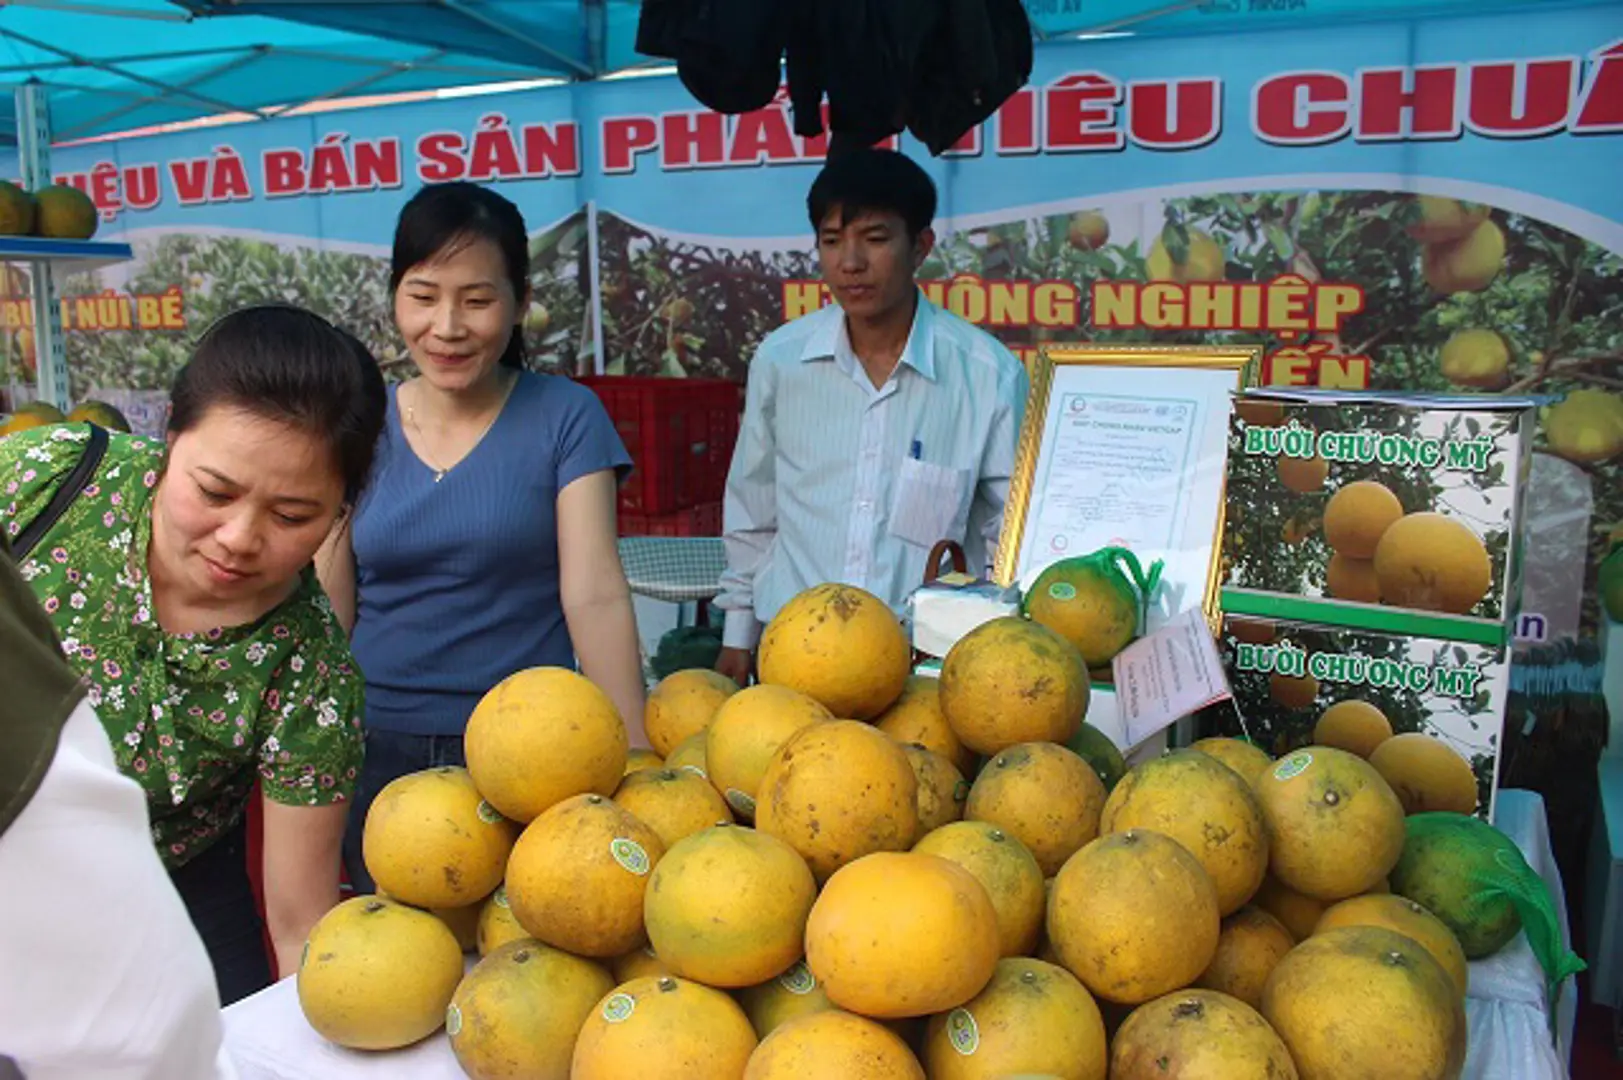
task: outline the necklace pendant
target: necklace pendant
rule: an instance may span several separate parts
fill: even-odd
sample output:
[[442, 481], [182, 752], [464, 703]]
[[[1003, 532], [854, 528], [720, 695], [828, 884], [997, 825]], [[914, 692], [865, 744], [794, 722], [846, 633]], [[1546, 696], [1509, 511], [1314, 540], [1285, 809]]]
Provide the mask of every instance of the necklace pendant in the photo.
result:
[[434, 481], [437, 485], [443, 479], [447, 473], [443, 470], [439, 470], [435, 472]]

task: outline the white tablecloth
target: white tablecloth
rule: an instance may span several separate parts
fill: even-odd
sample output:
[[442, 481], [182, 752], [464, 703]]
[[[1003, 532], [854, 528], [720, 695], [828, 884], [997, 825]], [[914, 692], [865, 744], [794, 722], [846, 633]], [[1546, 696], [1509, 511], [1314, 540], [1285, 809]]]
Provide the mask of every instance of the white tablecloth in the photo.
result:
[[[358, 1053], [337, 1048], [316, 1035], [304, 1020], [298, 1005], [294, 981], [291, 977], [224, 1010], [225, 1040], [243, 1080], [466, 1080], [442, 1032], [413, 1047], [388, 1053]], [[1569, 979], [1557, 1009], [1559, 1046], [1551, 1044], [1549, 1020], [1543, 1002], [1543, 976], [1524, 936], [1520, 936], [1497, 955], [1471, 964], [1466, 1008], [1471, 1038], [1463, 1080], [1566, 1080], [1576, 1003], [1575, 983]], [[1517, 844], [1551, 888], [1562, 917], [1563, 940], [1570, 941], [1559, 875], [1551, 852], [1543, 802], [1534, 792], [1504, 789], [1496, 804], [1496, 825]]]

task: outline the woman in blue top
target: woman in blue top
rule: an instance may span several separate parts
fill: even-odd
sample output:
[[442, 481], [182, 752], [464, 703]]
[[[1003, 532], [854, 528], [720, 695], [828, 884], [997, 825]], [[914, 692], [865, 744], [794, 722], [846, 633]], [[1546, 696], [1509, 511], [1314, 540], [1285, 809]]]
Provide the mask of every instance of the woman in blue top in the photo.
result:
[[645, 688], [632, 600], [617, 552], [616, 488], [631, 460], [595, 393], [568, 378], [525, 372], [520, 322], [530, 303], [528, 241], [522, 215], [509, 200], [477, 184], [453, 183], [422, 188], [403, 208], [395, 232], [391, 276], [396, 322], [419, 374], [393, 389], [373, 480], [350, 525], [320, 562], [335, 609], [347, 627], [366, 683], [365, 760], [346, 835], [346, 864], [358, 891], [372, 887], [360, 857], [360, 832], [370, 803], [384, 784], [411, 771], [463, 762], [462, 737], [467, 720], [485, 692], [510, 674], [533, 666], [576, 666], [611, 697], [627, 724], [634, 745], [647, 745], [642, 733]]

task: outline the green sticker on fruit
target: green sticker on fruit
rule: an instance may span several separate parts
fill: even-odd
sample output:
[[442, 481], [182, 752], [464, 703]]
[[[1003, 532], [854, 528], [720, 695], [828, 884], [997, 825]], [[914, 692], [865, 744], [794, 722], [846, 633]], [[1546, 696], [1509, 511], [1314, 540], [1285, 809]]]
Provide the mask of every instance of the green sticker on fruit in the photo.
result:
[[1273, 773], [1276, 780], [1287, 781], [1299, 775], [1309, 767], [1313, 759], [1310, 753], [1303, 751], [1289, 755], [1276, 766]]
[[486, 801], [481, 800], [476, 811], [478, 818], [488, 824], [495, 824], [503, 821], [503, 815]]
[[953, 1010], [949, 1015], [947, 1021], [947, 1030], [949, 1041], [955, 1051], [964, 1056], [972, 1055], [978, 1049], [979, 1043], [978, 1026], [973, 1016], [967, 1009], [961, 1007]]
[[623, 993], [615, 993], [606, 1000], [603, 1006], [602, 1013], [604, 1020], [610, 1023], [620, 1023], [630, 1018], [635, 1008], [635, 1000], [630, 995]]
[[1073, 600], [1077, 595], [1077, 589], [1068, 582], [1053, 582], [1048, 589], [1048, 595], [1054, 600], [1063, 602]]
[[462, 1016], [460, 1008], [453, 1002], [448, 1006], [445, 1021], [445, 1026], [448, 1036], [455, 1037], [459, 1034], [462, 1028]]
[[615, 861], [626, 870], [639, 876], [647, 874], [650, 868], [650, 859], [642, 846], [633, 840], [622, 838], [611, 840], [610, 851]]
[[505, 884], [497, 888], [494, 894], [493, 900], [496, 906], [505, 909], [509, 908], [509, 903], [505, 888]]
[[739, 812], [753, 818], [756, 810], [756, 800], [750, 795], [736, 788], [728, 788], [725, 794], [726, 800]]
[[798, 995], [805, 995], [814, 991], [817, 985], [816, 980], [804, 962], [800, 961], [778, 977], [779, 984], [788, 992]]

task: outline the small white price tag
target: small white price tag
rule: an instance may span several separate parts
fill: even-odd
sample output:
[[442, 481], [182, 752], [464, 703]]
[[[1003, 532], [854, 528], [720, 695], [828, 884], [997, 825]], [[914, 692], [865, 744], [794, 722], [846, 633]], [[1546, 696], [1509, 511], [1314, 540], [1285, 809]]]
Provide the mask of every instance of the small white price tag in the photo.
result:
[[1216, 642], [1199, 607], [1187, 610], [1152, 633], [1132, 643], [1114, 658], [1112, 664], [1117, 702], [1128, 747], [1135, 746], [1197, 710], [1232, 696]]

